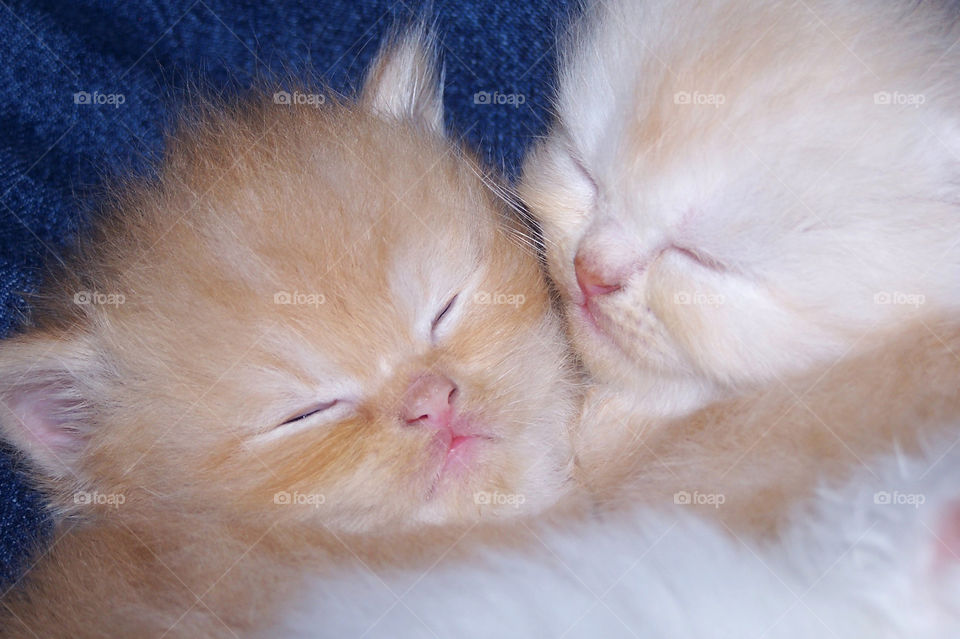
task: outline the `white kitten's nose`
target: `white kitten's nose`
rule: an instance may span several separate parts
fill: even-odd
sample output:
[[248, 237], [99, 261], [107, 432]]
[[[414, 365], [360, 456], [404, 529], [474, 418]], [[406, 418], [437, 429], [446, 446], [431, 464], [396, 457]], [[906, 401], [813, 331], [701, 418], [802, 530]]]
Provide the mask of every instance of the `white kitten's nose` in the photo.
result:
[[440, 429], [449, 429], [453, 410], [453, 401], [457, 393], [457, 385], [446, 376], [434, 374], [424, 374], [417, 378], [406, 391], [402, 404], [402, 416], [405, 422], [410, 425], [419, 424]]
[[593, 224], [579, 243], [574, 261], [574, 268], [577, 282], [587, 302], [591, 298], [612, 293], [620, 290], [639, 265], [639, 249], [631, 241], [629, 234], [616, 222], [604, 219]]
[[574, 265], [577, 282], [585, 297], [589, 298], [614, 292], [620, 289], [622, 285], [618, 278], [609, 273], [605, 273], [600, 260], [597, 256], [589, 256], [579, 251], [574, 259]]
[[573, 261], [573, 268], [585, 302], [600, 295], [607, 295], [620, 290], [637, 270], [643, 267], [638, 239], [615, 220], [607, 218], [594, 221], [587, 230], [577, 247], [577, 253]]

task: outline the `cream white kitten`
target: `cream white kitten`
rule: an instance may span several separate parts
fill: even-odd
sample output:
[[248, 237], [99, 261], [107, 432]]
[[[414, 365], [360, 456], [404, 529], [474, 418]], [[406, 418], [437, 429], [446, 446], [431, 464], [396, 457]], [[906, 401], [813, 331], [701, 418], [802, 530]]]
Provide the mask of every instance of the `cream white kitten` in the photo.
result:
[[955, 310], [960, 299], [960, 78], [955, 15], [939, 3], [832, 0], [698, 1], [622, 0], [598, 3], [566, 46], [557, 101], [558, 121], [526, 165], [521, 193], [542, 225], [550, 271], [568, 310], [571, 337], [590, 370], [602, 381], [640, 392], [645, 412], [674, 415], [689, 411], [726, 392], [824, 365], [884, 337], [906, 321]]
[[582, 522], [576, 526], [540, 526], [526, 531], [540, 542], [531, 550], [486, 553], [472, 562], [441, 561], [424, 569], [352, 572], [314, 583], [284, 618], [279, 636], [292, 637], [567, 637], [632, 637], [642, 639], [818, 639], [825, 637], [886, 639], [948, 639], [960, 635], [960, 447], [945, 455], [930, 453], [910, 459], [895, 455], [876, 463], [877, 476], [864, 473], [840, 490], [823, 488], [811, 506], [798, 511], [781, 541], [771, 546], [742, 541], [681, 509], [662, 511], [636, 509], [621, 516]]

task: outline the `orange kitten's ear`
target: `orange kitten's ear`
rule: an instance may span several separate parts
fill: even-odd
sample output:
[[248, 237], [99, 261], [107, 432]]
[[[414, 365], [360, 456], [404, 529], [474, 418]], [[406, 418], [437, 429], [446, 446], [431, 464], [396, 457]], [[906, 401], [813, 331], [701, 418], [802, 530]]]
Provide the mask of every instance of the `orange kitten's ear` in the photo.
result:
[[411, 120], [424, 124], [432, 131], [443, 132], [442, 74], [438, 69], [434, 40], [427, 28], [421, 25], [410, 29], [386, 40], [366, 77], [361, 99], [376, 112], [385, 116]]
[[40, 333], [32, 333], [0, 342], [0, 435], [24, 453], [42, 470], [55, 477], [72, 474], [80, 455], [86, 446], [91, 422], [90, 390], [97, 375], [93, 352], [80, 339], [60, 338]]

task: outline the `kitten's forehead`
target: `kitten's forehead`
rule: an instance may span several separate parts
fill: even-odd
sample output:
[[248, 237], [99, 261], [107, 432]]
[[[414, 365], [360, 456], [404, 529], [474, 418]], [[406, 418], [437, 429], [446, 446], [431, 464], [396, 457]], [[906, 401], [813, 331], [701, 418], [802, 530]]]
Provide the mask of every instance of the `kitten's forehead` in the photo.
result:
[[[210, 136], [203, 130], [173, 146], [163, 182], [137, 192], [128, 209], [144, 211], [143, 216], [118, 215], [114, 229], [125, 237], [108, 267], [127, 300], [123, 306], [101, 309], [110, 315], [112, 329], [146, 345], [173, 369], [191, 367], [199, 378], [244, 360], [282, 368], [282, 362], [299, 362], [297, 376], [314, 384], [325, 378], [366, 379], [385, 353], [409, 352], [423, 312], [435, 314], [441, 296], [456, 293], [494, 242], [499, 217], [491, 198], [466, 159], [450, 143], [401, 122], [386, 121], [355, 107], [328, 112], [310, 108], [298, 114], [270, 110], [267, 118], [231, 120], [217, 130], [230, 131], [228, 136]], [[184, 339], [210, 350], [211, 356], [199, 363], [183, 346]], [[279, 334], [272, 342], [262, 337]]]

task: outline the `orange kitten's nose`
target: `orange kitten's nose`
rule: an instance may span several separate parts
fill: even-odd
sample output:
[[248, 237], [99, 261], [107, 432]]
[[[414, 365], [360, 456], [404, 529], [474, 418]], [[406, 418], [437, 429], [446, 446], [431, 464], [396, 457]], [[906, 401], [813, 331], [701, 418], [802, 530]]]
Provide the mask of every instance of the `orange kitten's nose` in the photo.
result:
[[622, 287], [622, 282], [608, 273], [604, 273], [598, 260], [586, 256], [582, 251], [578, 251], [574, 261], [575, 272], [577, 281], [584, 295], [588, 299], [599, 295], [603, 295], [617, 291]]
[[419, 377], [408, 389], [403, 400], [403, 418], [407, 424], [421, 424], [441, 429], [449, 428], [453, 410], [452, 406], [453, 400], [457, 392], [457, 387], [454, 382], [445, 376], [433, 374], [427, 374]]

